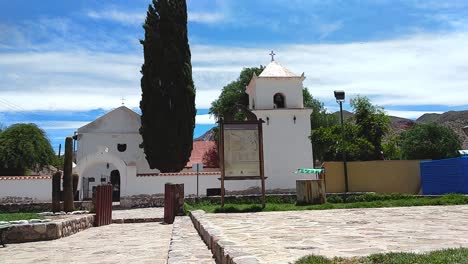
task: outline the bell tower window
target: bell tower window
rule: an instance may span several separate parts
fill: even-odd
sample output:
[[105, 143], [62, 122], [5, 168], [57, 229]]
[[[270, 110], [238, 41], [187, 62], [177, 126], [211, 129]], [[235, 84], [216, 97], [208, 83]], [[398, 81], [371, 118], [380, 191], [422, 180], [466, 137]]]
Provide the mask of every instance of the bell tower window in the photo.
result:
[[273, 97], [274, 107], [277, 108], [285, 108], [285, 97], [284, 95], [280, 93], [276, 93]]

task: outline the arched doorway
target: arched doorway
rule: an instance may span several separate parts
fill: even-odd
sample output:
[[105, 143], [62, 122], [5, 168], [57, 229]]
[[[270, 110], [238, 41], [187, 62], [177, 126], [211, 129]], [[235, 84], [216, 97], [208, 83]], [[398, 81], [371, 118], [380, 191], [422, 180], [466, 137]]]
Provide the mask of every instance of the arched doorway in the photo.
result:
[[[117, 175], [118, 172], [118, 177], [114, 176], [114, 182], [118, 183], [118, 196], [120, 200], [120, 195], [125, 195], [126, 182], [128, 174], [127, 165], [122, 159], [113, 154], [106, 151], [102, 151], [87, 155], [79, 160], [78, 159], [77, 165], [74, 169], [74, 172], [81, 176], [79, 186], [83, 191], [80, 195], [80, 199], [90, 199], [94, 187], [103, 183], [112, 183], [111, 174], [113, 171], [113, 175]], [[87, 196], [81, 194], [88, 194]]]
[[284, 95], [280, 93], [276, 93], [273, 97], [274, 107], [277, 108], [285, 108], [286, 104], [285, 101], [285, 97]]
[[112, 201], [115, 202], [119, 202], [120, 200], [120, 174], [118, 170], [112, 170], [110, 174], [110, 181], [113, 187]]

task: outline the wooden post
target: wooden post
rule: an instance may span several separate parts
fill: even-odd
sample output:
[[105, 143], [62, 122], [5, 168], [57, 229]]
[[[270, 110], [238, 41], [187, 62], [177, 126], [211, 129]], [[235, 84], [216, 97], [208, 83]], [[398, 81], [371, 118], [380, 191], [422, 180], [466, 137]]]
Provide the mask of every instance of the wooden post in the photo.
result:
[[184, 184], [178, 184], [166, 183], [165, 186], [164, 214], [164, 222], [167, 224], [172, 224], [174, 221], [176, 215], [183, 215], [184, 193]]
[[108, 225], [112, 223], [112, 185], [108, 184], [104, 185], [97, 186], [96, 191], [96, 195], [94, 203], [95, 203], [95, 226]]
[[223, 120], [221, 117], [219, 124], [220, 122], [220, 128], [219, 133], [220, 133], [218, 141], [220, 142], [218, 147], [219, 147], [220, 162], [221, 170], [221, 206], [223, 209], [224, 205], [225, 190], [224, 181], [225, 174], [224, 157], [224, 125]]
[[262, 194], [262, 208], [265, 208], [266, 204], [266, 190], [265, 183], [264, 166], [264, 162], [263, 143], [263, 132], [262, 125], [264, 121], [260, 118], [258, 121], [259, 148], [260, 174], [261, 178]]
[[325, 190], [325, 186], [322, 179], [318, 180], [313, 180], [305, 179], [303, 180], [296, 180], [296, 186], [297, 204], [301, 205], [302, 204], [322, 204], [326, 202]]

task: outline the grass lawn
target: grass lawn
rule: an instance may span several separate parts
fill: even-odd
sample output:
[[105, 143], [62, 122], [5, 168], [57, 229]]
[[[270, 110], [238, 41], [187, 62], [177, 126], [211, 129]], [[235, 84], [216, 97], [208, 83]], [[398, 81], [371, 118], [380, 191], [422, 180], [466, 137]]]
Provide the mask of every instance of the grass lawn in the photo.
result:
[[296, 205], [293, 201], [287, 202], [283, 201], [279, 202], [275, 197], [267, 197], [266, 207], [262, 210], [260, 200], [256, 201], [241, 199], [228, 203], [222, 209], [219, 203], [213, 203], [205, 201], [193, 204], [185, 204], [185, 211], [200, 210], [212, 213], [235, 212], [248, 212], [271, 211], [284, 211], [307, 210], [341, 209], [354, 208], [370, 208], [393, 207], [421, 206], [438, 205], [455, 205], [468, 204], [468, 196], [457, 194], [452, 194], [436, 197], [423, 197], [410, 195], [392, 194], [365, 194], [363, 195], [357, 195], [349, 196], [344, 199], [340, 196], [334, 195], [327, 196], [327, 203], [318, 205]]
[[429, 252], [424, 254], [402, 253], [374, 254], [366, 257], [350, 258], [336, 258], [330, 259], [319, 256], [310, 256], [304, 257], [295, 262], [295, 264], [443, 264], [468, 263], [468, 248], [458, 248], [456, 249], [448, 249]]
[[43, 219], [43, 217], [35, 213], [0, 213], [0, 221], [9, 221], [20, 220], [39, 219]]

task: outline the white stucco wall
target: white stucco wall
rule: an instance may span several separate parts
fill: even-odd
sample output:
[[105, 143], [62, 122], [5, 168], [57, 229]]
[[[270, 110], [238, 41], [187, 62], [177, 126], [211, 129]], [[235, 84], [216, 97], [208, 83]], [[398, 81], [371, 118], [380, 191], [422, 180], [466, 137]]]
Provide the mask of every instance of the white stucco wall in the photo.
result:
[[255, 101], [255, 109], [273, 109], [274, 106], [273, 97], [276, 93], [280, 93], [285, 96], [286, 108], [303, 108], [303, 97], [302, 92], [303, 86], [301, 77], [282, 78], [268, 77], [259, 77], [251, 84], [252, 86], [249, 90], [250, 104], [249, 108], [253, 109], [253, 101]]
[[34, 202], [50, 202], [52, 194], [52, 185], [50, 177], [49, 179], [41, 179], [19, 180], [0, 180], [0, 199], [7, 197], [21, 197], [32, 198]]
[[[197, 191], [196, 175], [191, 175], [189, 176], [154, 176], [129, 178], [127, 185], [127, 189], [122, 196], [128, 196], [142, 194], [164, 194], [164, 185], [167, 183], [173, 183], [184, 184], [184, 191], [185, 195], [195, 195]], [[206, 188], [221, 188], [220, 175], [199, 175], [199, 195], [206, 195]], [[249, 180], [245, 181], [225, 181], [225, 189], [228, 191], [236, 191], [245, 190], [251, 187], [261, 187], [261, 182], [258, 180]]]
[[[310, 119], [311, 109], [277, 109], [275, 110], [259, 110], [253, 111], [257, 116], [265, 121], [263, 125], [263, 138], [264, 160], [265, 176], [268, 177], [267, 182], [267, 189], [285, 188], [286, 189], [295, 189], [296, 180], [306, 178], [311, 176], [297, 174], [293, 173], [299, 168], [313, 168], [312, 145], [308, 138], [310, 135]], [[292, 119], [296, 115], [296, 122]], [[266, 121], [269, 116], [268, 124]]]

